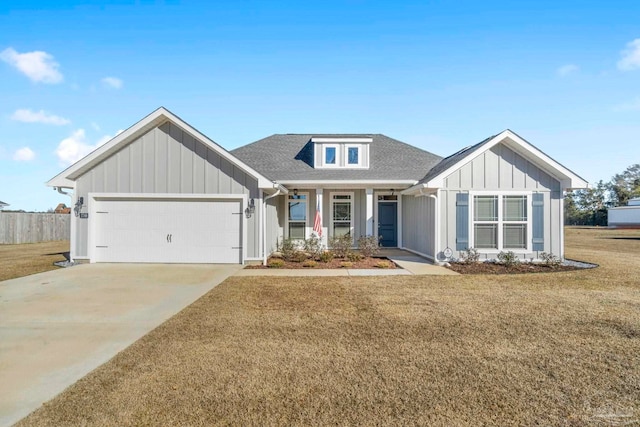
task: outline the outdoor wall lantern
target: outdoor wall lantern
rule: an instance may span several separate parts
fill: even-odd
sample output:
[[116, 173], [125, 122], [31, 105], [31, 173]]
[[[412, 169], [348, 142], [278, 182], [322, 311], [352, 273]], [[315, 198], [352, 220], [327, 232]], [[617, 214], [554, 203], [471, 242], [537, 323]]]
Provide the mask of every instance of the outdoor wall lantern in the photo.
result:
[[255, 201], [252, 197], [249, 201], [247, 208], [246, 207], [245, 212], [246, 218], [251, 218], [252, 214], [255, 213]]
[[78, 198], [75, 204], [74, 211], [75, 216], [78, 217], [82, 208], [84, 202], [84, 198], [82, 196]]

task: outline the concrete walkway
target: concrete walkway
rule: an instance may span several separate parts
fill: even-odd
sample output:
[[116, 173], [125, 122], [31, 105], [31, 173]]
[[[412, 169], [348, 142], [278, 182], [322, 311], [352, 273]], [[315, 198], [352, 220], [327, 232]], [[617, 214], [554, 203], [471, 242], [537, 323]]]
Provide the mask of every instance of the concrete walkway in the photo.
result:
[[400, 249], [384, 249], [380, 251], [380, 255], [386, 257], [402, 268], [398, 269], [244, 269], [237, 272], [234, 276], [288, 276], [292, 277], [305, 276], [382, 276], [405, 275], [457, 275], [459, 274], [444, 267], [435, 265], [426, 259], [422, 257]]
[[0, 282], [0, 426], [8, 426], [16, 422], [108, 360], [243, 267], [239, 265], [200, 265], [92, 264], [57, 270], [8, 281]]

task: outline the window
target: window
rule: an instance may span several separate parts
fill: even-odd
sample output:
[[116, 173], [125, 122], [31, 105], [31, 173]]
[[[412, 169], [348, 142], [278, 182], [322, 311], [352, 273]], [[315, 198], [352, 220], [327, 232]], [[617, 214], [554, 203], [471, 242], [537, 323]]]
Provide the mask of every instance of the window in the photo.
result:
[[510, 250], [525, 250], [529, 247], [527, 237], [529, 228], [528, 211], [529, 200], [527, 195], [474, 195], [473, 200], [473, 247], [479, 249]]
[[308, 195], [300, 193], [296, 195], [289, 194], [288, 198], [287, 207], [287, 224], [288, 238], [293, 239], [306, 239], [307, 208], [307, 203]]
[[353, 237], [353, 193], [332, 193], [331, 208], [332, 219], [331, 221], [332, 231], [331, 235], [337, 237], [347, 235]]
[[330, 165], [335, 165], [336, 163], [336, 147], [325, 147], [325, 164]]
[[348, 164], [351, 165], [358, 165], [359, 163], [359, 151], [358, 147], [349, 147], [348, 150]]

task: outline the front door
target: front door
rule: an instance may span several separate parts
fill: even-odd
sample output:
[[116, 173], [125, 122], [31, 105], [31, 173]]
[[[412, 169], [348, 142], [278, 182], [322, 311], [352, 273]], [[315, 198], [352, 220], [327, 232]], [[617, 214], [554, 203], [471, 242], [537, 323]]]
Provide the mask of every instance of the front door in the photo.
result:
[[397, 247], [397, 202], [379, 201], [378, 204], [378, 235], [380, 239], [380, 245], [384, 247]]

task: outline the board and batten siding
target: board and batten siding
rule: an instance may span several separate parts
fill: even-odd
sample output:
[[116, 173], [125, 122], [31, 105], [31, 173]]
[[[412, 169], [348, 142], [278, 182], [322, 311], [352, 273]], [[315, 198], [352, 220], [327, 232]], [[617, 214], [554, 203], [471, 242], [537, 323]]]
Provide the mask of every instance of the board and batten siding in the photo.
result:
[[[232, 164], [202, 142], [196, 139], [171, 122], [166, 122], [148, 132], [96, 166], [77, 179], [73, 203], [80, 197], [84, 197], [85, 205], [82, 212], [88, 212], [87, 206], [89, 193], [218, 194], [245, 194], [250, 198], [254, 198], [256, 205], [260, 202], [260, 194], [257, 180]], [[257, 208], [255, 212], [247, 221], [247, 258], [260, 258], [259, 217], [261, 211]], [[72, 217], [76, 222], [76, 252], [73, 256], [80, 258], [87, 257], [88, 220]]]
[[435, 202], [432, 197], [424, 196], [415, 196], [411, 195], [402, 197], [402, 239], [403, 247], [429, 257], [434, 257], [435, 213]]
[[283, 240], [284, 220], [284, 212], [281, 206], [283, 204], [284, 196], [277, 196], [266, 201], [266, 228], [265, 232], [266, 246], [266, 254], [268, 255], [277, 250], [278, 244]]
[[[544, 251], [563, 256], [561, 245], [563, 232], [561, 220], [563, 216], [562, 192], [560, 182], [540, 168], [503, 144], [499, 144], [482, 153], [445, 178], [445, 187], [440, 193], [440, 207], [442, 220], [440, 226], [440, 251], [447, 247], [453, 249], [455, 256], [459, 256], [459, 252], [455, 250], [456, 246], [456, 194], [461, 192], [478, 191], [516, 191], [539, 192], [544, 195]], [[521, 258], [538, 258], [538, 253], [520, 254]], [[496, 254], [481, 254], [485, 258], [495, 258]], [[440, 252], [438, 259], [444, 258]]]

